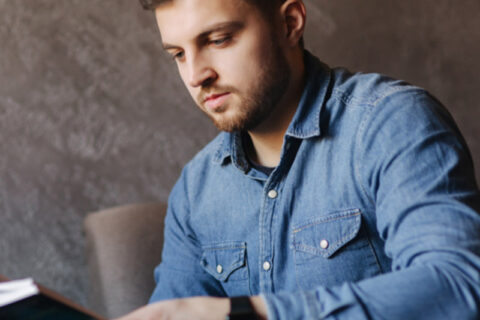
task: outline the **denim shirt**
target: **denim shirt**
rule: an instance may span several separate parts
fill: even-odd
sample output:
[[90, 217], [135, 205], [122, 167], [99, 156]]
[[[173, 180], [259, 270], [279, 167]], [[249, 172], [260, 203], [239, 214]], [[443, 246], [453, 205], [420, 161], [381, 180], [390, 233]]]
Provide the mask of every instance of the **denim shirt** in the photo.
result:
[[376, 74], [352, 74], [343, 69], [330, 69], [306, 51], [306, 85], [301, 100], [284, 138], [280, 163], [269, 176], [250, 166], [243, 151], [240, 133], [221, 133], [186, 165], [170, 196], [164, 234], [165, 238], [161, 264], [155, 269], [156, 288], [150, 302], [171, 298], [204, 295], [215, 296], [263, 295], [271, 319], [477, 319], [480, 297], [480, 199], [474, 176], [472, 160], [466, 145], [449, 113], [430, 95], [422, 89]]

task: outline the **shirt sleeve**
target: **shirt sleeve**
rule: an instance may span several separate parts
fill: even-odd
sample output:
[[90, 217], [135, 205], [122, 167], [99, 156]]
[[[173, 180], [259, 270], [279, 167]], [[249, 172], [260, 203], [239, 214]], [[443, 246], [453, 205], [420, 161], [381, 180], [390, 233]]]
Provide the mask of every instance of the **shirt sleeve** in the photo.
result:
[[163, 300], [193, 296], [227, 296], [219, 283], [200, 266], [200, 258], [201, 251], [194, 232], [189, 226], [188, 219], [190, 212], [188, 204], [188, 194], [186, 186], [186, 174], [184, 169], [179, 179], [172, 190], [169, 199], [169, 204], [165, 220], [164, 239], [164, 243], [162, 253], [162, 262], [158, 265], [154, 271], [156, 286], [149, 302], [150, 303]]
[[319, 287], [311, 291], [262, 295], [267, 305], [269, 319], [473, 319], [479, 319], [480, 293], [480, 217], [480, 199], [474, 176], [472, 160], [465, 143], [449, 114], [436, 100], [420, 89], [409, 89], [408, 92], [398, 92], [385, 97], [375, 105], [360, 125], [357, 137], [357, 151], [358, 165], [356, 169], [367, 197], [375, 204], [377, 229], [385, 244], [385, 252], [392, 260], [392, 268], [390, 272], [354, 283], [347, 283], [330, 287]]

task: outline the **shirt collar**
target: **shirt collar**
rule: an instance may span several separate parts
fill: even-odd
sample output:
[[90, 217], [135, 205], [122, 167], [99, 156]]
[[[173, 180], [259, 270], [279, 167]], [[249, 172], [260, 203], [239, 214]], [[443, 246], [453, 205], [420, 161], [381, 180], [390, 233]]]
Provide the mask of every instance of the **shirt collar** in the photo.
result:
[[304, 56], [306, 74], [305, 87], [296, 112], [285, 134], [300, 139], [305, 139], [321, 135], [320, 120], [320, 114], [325, 101], [326, 96], [330, 86], [331, 79], [330, 68], [321, 62], [307, 51], [305, 51]]
[[[305, 49], [304, 54], [305, 68], [306, 72], [305, 87], [296, 112], [285, 134], [300, 139], [305, 139], [321, 135], [320, 120], [320, 114], [325, 101], [326, 96], [330, 86], [331, 76], [329, 67], [324, 64], [306, 50]], [[241, 144], [241, 132], [236, 132], [230, 133], [222, 132], [222, 137], [218, 140], [219, 144], [213, 159], [215, 163], [222, 163], [229, 157], [234, 157], [233, 163], [245, 172], [248, 168], [248, 163], [246, 163]]]

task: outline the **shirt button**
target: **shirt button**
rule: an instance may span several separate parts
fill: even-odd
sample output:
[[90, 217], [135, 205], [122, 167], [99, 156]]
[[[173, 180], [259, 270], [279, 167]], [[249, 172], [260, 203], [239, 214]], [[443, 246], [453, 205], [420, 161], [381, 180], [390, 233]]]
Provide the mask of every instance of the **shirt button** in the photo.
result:
[[223, 268], [222, 265], [218, 264], [220, 265], [217, 265], [216, 269], [219, 274], [221, 274], [223, 272]]
[[263, 264], [263, 269], [266, 271], [270, 270], [271, 266], [271, 264], [267, 261], [266, 260]]
[[320, 246], [322, 249], [327, 249], [329, 245], [329, 242], [327, 240], [323, 239], [322, 241], [321, 239]]
[[272, 189], [272, 191], [271, 189], [268, 193], [268, 197], [272, 199], [275, 199], [278, 195], [277, 191], [276, 191]]

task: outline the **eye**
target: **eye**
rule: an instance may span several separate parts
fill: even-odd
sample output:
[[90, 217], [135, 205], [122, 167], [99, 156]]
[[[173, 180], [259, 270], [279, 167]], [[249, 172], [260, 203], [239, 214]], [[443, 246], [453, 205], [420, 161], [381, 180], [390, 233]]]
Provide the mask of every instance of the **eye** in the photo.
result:
[[170, 55], [173, 60], [179, 60], [183, 58], [185, 54], [184, 53], [183, 51], [173, 51], [168, 53], [170, 54]]
[[219, 38], [210, 40], [210, 43], [214, 45], [219, 47], [225, 45], [229, 43], [231, 39], [231, 36], [226, 36]]
[[184, 52], [182, 51], [177, 53], [176, 52], [173, 56], [173, 59], [178, 60], [178, 59], [182, 59], [184, 56]]

